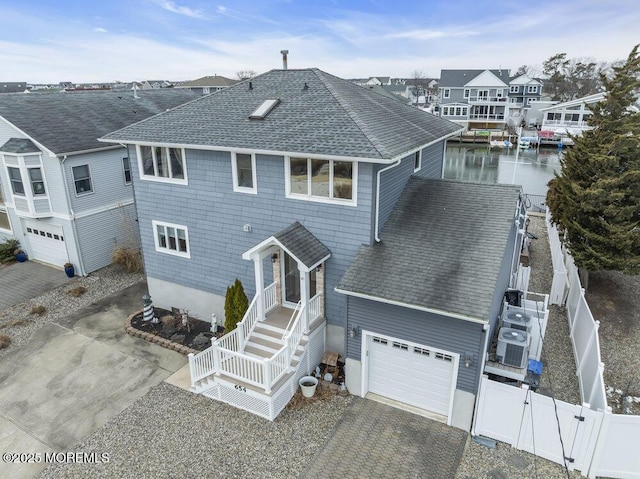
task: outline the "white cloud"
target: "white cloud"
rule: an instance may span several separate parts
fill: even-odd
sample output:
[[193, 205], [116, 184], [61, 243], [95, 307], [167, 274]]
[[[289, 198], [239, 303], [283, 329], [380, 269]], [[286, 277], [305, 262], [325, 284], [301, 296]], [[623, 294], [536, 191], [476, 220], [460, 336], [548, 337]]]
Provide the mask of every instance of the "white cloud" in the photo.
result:
[[159, 4], [162, 8], [173, 13], [187, 16], [193, 18], [197, 18], [202, 19], [206, 17], [204, 13], [200, 10], [196, 10], [186, 6], [180, 6], [175, 4], [175, 2], [168, 0], [164, 1], [160, 1]]
[[105, 33], [108, 31], [104, 28], [100, 27], [96, 27], [92, 30], [95, 32], [100, 33]]
[[392, 38], [418, 40], [430, 40], [437, 39], [461, 37], [474, 36], [479, 34], [478, 32], [469, 30], [469, 31], [457, 29], [454, 31], [430, 30], [414, 30], [406, 32], [390, 34], [386, 35], [386, 38], [393, 39]]

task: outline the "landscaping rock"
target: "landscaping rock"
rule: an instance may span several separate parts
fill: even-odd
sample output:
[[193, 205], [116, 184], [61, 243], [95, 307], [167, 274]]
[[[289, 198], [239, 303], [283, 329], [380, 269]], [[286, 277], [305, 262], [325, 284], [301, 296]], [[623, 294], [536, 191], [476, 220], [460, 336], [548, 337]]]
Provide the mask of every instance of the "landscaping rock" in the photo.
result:
[[193, 343], [194, 346], [204, 346], [204, 345], [209, 343], [211, 341], [203, 334], [205, 333], [200, 334], [194, 338]]
[[183, 344], [183, 343], [185, 339], [185, 335], [177, 334], [173, 334], [170, 339], [171, 341], [176, 343]]

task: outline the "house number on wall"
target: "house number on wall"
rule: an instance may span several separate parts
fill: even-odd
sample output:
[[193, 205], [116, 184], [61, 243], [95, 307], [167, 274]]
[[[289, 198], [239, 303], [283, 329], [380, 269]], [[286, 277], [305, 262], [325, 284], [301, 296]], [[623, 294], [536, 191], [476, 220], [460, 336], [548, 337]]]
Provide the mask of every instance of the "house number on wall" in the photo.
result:
[[246, 393], [246, 387], [238, 385], [236, 385], [234, 386], [236, 390], [239, 390]]

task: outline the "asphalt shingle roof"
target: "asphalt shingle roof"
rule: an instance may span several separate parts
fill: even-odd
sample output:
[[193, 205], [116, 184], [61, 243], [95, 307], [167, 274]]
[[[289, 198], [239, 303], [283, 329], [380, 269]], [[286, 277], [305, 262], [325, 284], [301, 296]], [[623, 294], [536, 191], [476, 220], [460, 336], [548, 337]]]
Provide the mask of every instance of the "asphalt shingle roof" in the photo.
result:
[[[105, 140], [129, 143], [162, 142], [171, 144], [253, 149], [266, 151], [347, 156], [357, 158], [391, 159], [427, 143], [459, 131], [458, 125], [316, 69], [297, 70], [273, 70], [249, 80], [244, 81], [159, 116], [106, 135]], [[262, 120], [250, 120], [249, 115], [267, 99], [279, 99], [280, 103]]]
[[135, 100], [133, 91], [121, 91], [27, 94], [21, 93], [0, 95], [0, 116], [52, 151], [57, 154], [68, 153], [107, 147], [106, 143], [98, 142], [98, 138], [110, 132], [175, 107], [201, 96], [188, 89], [163, 89], [150, 91], [138, 91], [139, 98]]
[[273, 236], [277, 240], [300, 261], [309, 268], [315, 265], [320, 261], [332, 253], [329, 249], [300, 223], [296, 221]]
[[464, 183], [445, 180], [431, 180], [412, 177], [380, 234], [381, 242], [370, 246], [362, 245], [341, 280], [338, 289], [425, 308], [487, 320], [510, 231], [514, 222], [515, 207], [521, 190], [519, 186]]
[[[485, 69], [463, 69], [457, 70], [441, 70], [441, 74], [439, 82], [439, 88], [462, 88], [468, 83], [476, 77], [486, 71]], [[509, 84], [509, 80], [510, 78], [508, 69], [491, 69], [490, 72], [507, 84]]]
[[4, 152], [20, 154], [29, 153], [40, 153], [41, 151], [32, 141], [28, 139], [16, 138], [10, 138], [1, 148], [0, 146], [0, 151]]

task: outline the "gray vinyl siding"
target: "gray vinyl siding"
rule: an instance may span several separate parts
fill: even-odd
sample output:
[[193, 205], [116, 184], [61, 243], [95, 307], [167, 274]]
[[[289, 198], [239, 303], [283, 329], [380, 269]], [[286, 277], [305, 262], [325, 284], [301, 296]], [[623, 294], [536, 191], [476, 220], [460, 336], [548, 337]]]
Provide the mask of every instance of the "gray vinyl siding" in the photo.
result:
[[[443, 160], [444, 156], [445, 140], [439, 142], [427, 147], [422, 150], [421, 169], [414, 173], [414, 168], [415, 158], [413, 154], [403, 158], [400, 165], [382, 173], [380, 179], [380, 192], [379, 229], [382, 229], [403, 191], [410, 176], [414, 175], [426, 178], [431, 178], [438, 179], [442, 177]], [[380, 165], [376, 171], [385, 167]]]
[[[481, 351], [484, 345], [483, 324], [461, 320], [356, 297], [348, 297], [347, 328], [357, 325], [360, 329], [460, 354], [470, 354], [474, 357], [472, 363], [468, 369], [461, 360], [458, 371], [457, 389], [475, 393], [481, 366], [479, 359], [484, 357]], [[347, 357], [361, 361], [362, 336], [354, 338], [347, 337]]]
[[439, 85], [443, 88], [450, 88], [450, 98], [441, 98], [441, 105], [445, 105], [451, 103], [468, 103], [464, 96], [464, 88], [452, 88], [446, 87], [443, 85]]
[[89, 273], [112, 263], [111, 256], [116, 246], [135, 247], [139, 244], [136, 217], [135, 204], [130, 204], [103, 212], [82, 217], [76, 219], [76, 229], [85, 273]]
[[[115, 149], [70, 156], [65, 160], [64, 167], [68, 190], [73, 210], [76, 214], [87, 211], [129, 202], [133, 199], [132, 185], [125, 185], [122, 162], [122, 158], [127, 156], [127, 151], [124, 147]], [[93, 192], [77, 196], [74, 181], [72, 167], [88, 164], [89, 168]]]
[[[343, 325], [345, 297], [335, 292], [335, 287], [353, 258], [359, 246], [370, 241], [372, 199], [371, 164], [358, 164], [357, 206], [337, 205], [285, 198], [285, 175], [284, 158], [280, 156], [257, 155], [257, 195], [233, 192], [230, 152], [186, 150], [188, 185], [180, 185], [144, 180], [139, 180], [138, 161], [131, 161], [135, 184], [135, 196], [147, 276], [221, 295], [236, 277], [241, 280], [249, 297], [255, 294], [254, 266], [252, 261], [243, 260], [241, 254], [296, 221], [300, 222], [332, 251], [332, 255], [325, 267], [326, 316], [329, 323]], [[190, 259], [155, 251], [152, 220], [182, 225], [188, 228]], [[251, 232], [242, 231], [245, 224], [251, 225]]]
[[64, 188], [64, 180], [62, 175], [60, 159], [54, 156], [48, 156], [44, 152], [42, 159], [42, 163], [46, 182], [47, 192], [51, 206], [51, 212], [56, 214], [65, 215], [69, 215], [69, 209]]
[[443, 166], [443, 161], [445, 149], [445, 142], [444, 140], [427, 147], [422, 150], [421, 169], [413, 174], [417, 176], [425, 178], [439, 179], [442, 178]]

